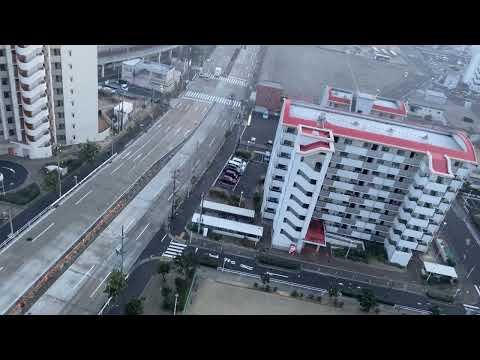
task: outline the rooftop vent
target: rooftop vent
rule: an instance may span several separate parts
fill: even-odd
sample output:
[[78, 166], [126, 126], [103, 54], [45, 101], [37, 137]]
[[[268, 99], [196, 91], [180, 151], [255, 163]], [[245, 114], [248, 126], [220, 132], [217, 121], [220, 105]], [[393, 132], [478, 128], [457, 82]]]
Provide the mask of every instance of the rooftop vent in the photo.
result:
[[388, 130], [389, 133], [393, 133], [394, 131], [394, 129], [390, 127]]
[[428, 138], [428, 134], [425, 134], [421, 136], [422, 139], [427, 140]]
[[360, 125], [359, 121], [356, 120], [351, 123], [355, 126], [359, 126]]
[[319, 113], [318, 120], [320, 122], [322, 122], [326, 120], [326, 118], [325, 111], [324, 113], [323, 111]]

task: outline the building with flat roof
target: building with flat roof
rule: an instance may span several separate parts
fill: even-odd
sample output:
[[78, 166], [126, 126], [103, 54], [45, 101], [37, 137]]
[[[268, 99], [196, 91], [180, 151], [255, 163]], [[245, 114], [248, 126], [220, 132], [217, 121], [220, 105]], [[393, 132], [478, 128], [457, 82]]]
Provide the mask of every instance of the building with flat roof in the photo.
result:
[[434, 130], [395, 121], [406, 116], [406, 106], [403, 102], [327, 87], [320, 105], [286, 99], [283, 105], [265, 181], [261, 211], [264, 218], [273, 221], [272, 247], [288, 250], [293, 244], [299, 252], [306, 247], [317, 249], [326, 245], [364, 248], [364, 241], [375, 241], [384, 245], [390, 262], [406, 266], [414, 251], [426, 252], [440, 225], [467, 176], [477, 165], [477, 156], [471, 142], [465, 133]]
[[145, 61], [141, 59], [133, 59], [122, 62], [122, 80], [126, 80], [127, 82], [143, 88], [157, 91], [163, 93], [167, 93], [173, 90], [175, 85], [179, 80], [179, 72], [175, 70], [175, 66]]

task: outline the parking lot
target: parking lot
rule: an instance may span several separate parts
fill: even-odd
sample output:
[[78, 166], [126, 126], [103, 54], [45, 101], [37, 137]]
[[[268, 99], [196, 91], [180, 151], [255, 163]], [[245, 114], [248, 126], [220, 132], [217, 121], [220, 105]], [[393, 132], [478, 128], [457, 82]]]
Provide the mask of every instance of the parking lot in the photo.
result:
[[358, 85], [360, 91], [375, 93], [377, 89], [382, 89], [389, 86], [400, 86], [404, 80], [404, 71], [410, 71], [409, 67], [381, 62], [361, 56], [348, 55], [333, 51], [324, 49], [320, 46], [308, 46], [276, 45], [269, 46], [262, 67], [259, 79], [273, 81], [281, 83], [290, 97], [298, 97], [311, 98], [314, 102], [318, 102], [322, 87], [326, 85], [355, 90]]

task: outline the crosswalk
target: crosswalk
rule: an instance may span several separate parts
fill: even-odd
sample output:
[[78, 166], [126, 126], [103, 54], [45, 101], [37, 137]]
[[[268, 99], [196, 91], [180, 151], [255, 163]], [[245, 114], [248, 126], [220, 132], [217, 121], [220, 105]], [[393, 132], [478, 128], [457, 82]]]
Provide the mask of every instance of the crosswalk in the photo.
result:
[[202, 77], [204, 77], [210, 79], [216, 79], [220, 81], [222, 81], [238, 86], [244, 87], [248, 87], [248, 81], [244, 79], [232, 76], [226, 77], [222, 76], [218, 77], [216, 77], [212, 74], [208, 73], [204, 73]]
[[174, 258], [181, 255], [187, 246], [187, 245], [184, 244], [171, 241], [169, 245], [165, 251], [162, 255], [163, 256], [171, 258]]
[[186, 99], [190, 99], [196, 101], [211, 103], [215, 102], [226, 105], [231, 106], [235, 108], [240, 107], [241, 103], [240, 101], [236, 100], [234, 100], [223, 97], [211, 95], [206, 94], [190, 90], [188, 90], [183, 94], [182, 98]]

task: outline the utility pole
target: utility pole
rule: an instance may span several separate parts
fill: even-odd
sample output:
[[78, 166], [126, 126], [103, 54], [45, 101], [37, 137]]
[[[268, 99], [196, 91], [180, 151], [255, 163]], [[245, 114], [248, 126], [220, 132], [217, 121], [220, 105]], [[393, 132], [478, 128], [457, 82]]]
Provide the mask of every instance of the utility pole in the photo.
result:
[[240, 207], [243, 195], [243, 191], [241, 191], [239, 202], [239, 205], [238, 206]]
[[174, 310], [174, 314], [173, 314], [175, 317], [176, 313], [177, 302], [179, 294], [177, 292], [175, 295], [175, 301]]
[[171, 231], [172, 228], [172, 224], [174, 216], [175, 208], [175, 198], [176, 184], [176, 180], [178, 169], [175, 169], [173, 173], [173, 184], [172, 193], [171, 198], [172, 196], [171, 212], [170, 221], [169, 225]]
[[197, 234], [201, 233], [200, 232], [200, 229], [202, 221], [203, 207], [204, 193], [202, 192], [201, 196], [200, 213], [199, 222], [197, 228]]
[[60, 198], [62, 194], [61, 189], [61, 179], [60, 162], [60, 146], [61, 145], [57, 144], [57, 168], [58, 180], [58, 184], [59, 198]]
[[11, 208], [9, 206], [9, 216], [10, 230], [10, 234], [12, 237], [14, 232], [13, 229], [13, 225], [11, 212]]

